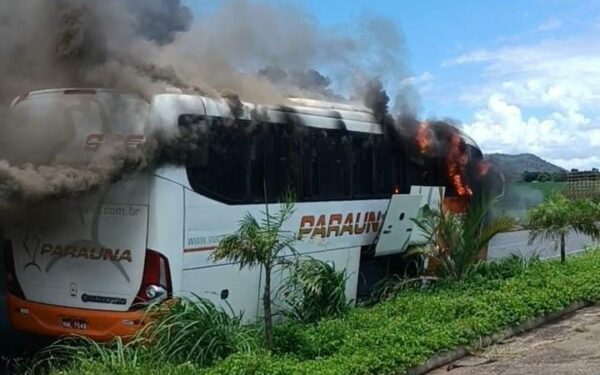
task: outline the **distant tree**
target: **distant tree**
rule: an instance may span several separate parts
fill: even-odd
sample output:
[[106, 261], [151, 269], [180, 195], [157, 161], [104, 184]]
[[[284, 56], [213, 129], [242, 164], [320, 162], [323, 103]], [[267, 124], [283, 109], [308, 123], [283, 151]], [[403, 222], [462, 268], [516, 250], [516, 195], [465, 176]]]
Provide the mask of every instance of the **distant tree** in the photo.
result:
[[552, 174], [552, 180], [558, 182], [563, 182], [567, 180], [567, 173], [565, 172], [557, 172]]
[[550, 181], [550, 177], [549, 173], [545, 172], [541, 172], [538, 174], [537, 181], [541, 182], [545, 182]]
[[537, 172], [533, 172], [525, 171], [523, 174], [523, 181], [526, 182], [532, 182], [536, 180], [537, 180], [539, 173]]
[[552, 240], [560, 247], [561, 262], [565, 262], [566, 257], [565, 240], [568, 233], [573, 231], [587, 235], [595, 239], [600, 238], [600, 229], [597, 223], [600, 221], [600, 205], [590, 200], [570, 200], [560, 193], [555, 193], [547, 197], [544, 202], [529, 210], [528, 214], [529, 222], [531, 229], [529, 240], [530, 244], [539, 237]]

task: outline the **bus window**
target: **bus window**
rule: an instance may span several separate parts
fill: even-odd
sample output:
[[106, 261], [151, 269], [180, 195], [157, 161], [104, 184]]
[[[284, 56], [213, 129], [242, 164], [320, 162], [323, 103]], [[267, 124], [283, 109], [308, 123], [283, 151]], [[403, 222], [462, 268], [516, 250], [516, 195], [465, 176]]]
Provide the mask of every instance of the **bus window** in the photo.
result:
[[264, 186], [266, 181], [268, 201], [272, 202], [280, 200], [287, 191], [292, 192], [297, 197], [301, 197], [301, 162], [300, 137], [293, 132], [290, 124], [262, 124], [254, 136], [251, 147], [251, 172], [250, 181], [252, 201], [264, 202]]
[[337, 130], [329, 130], [327, 131], [321, 131], [317, 139], [318, 165], [318, 174], [320, 198], [325, 199], [339, 199], [348, 198], [350, 194], [349, 147], [349, 136]]
[[302, 198], [307, 201], [319, 199], [319, 175], [317, 146], [318, 130], [314, 130], [310, 129], [302, 139], [301, 151], [302, 165]]
[[377, 197], [386, 197], [390, 196], [394, 188], [393, 185], [393, 156], [389, 144], [385, 141], [383, 137], [376, 137], [373, 147], [374, 157], [374, 192]]
[[373, 146], [372, 135], [359, 133], [352, 136], [353, 175], [353, 193], [356, 198], [370, 198], [373, 194], [374, 183], [373, 182], [374, 173], [373, 166]]
[[[206, 119], [207, 127], [205, 138], [201, 140], [200, 150], [190, 157], [186, 166], [189, 182], [194, 191], [220, 201], [228, 203], [243, 203], [247, 199], [248, 191], [247, 177], [249, 162], [249, 139], [244, 128], [248, 125], [246, 121], [237, 120], [231, 123], [225, 123], [224, 119], [215, 117]], [[190, 116], [179, 116], [179, 126], [200, 126], [200, 123], [191, 125], [189, 122]]]

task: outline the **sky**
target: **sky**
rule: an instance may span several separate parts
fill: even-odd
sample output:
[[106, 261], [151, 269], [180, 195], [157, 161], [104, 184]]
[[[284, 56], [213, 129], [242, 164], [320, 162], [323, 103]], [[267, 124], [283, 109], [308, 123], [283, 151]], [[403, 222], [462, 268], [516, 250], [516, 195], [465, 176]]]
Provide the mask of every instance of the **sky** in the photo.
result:
[[311, 15], [321, 30], [349, 29], [359, 33], [364, 24], [357, 21], [366, 15], [378, 17], [398, 30], [404, 42], [403, 62], [407, 67], [401, 79], [386, 77], [386, 88], [392, 93], [410, 83], [420, 96], [419, 116], [423, 118], [450, 118], [460, 123], [464, 130], [476, 140], [485, 153], [532, 153], [563, 167], [585, 169], [600, 167], [600, 37], [600, 1], [580, 0], [477, 0], [353, 0], [286, 0]]

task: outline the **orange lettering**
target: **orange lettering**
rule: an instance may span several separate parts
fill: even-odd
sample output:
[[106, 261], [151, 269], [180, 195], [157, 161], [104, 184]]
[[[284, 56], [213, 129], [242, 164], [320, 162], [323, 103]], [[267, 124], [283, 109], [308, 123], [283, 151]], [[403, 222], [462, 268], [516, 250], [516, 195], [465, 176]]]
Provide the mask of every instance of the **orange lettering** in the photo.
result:
[[350, 213], [347, 215], [341, 230], [340, 235], [342, 235], [345, 233], [347, 233], [351, 235], [353, 234], [353, 215], [354, 214]]
[[308, 235], [312, 232], [312, 228], [314, 227], [314, 220], [315, 222], [314, 216], [310, 215], [306, 216], [303, 216], [301, 220], [299, 232], [299, 239], [302, 239], [303, 236]]
[[325, 229], [326, 224], [325, 215], [321, 215], [317, 221], [311, 236], [313, 237], [317, 236], [321, 236], [323, 238], [327, 237], [326, 236], [326, 227]]
[[[330, 217], [329, 221], [329, 225], [327, 231], [327, 237], [330, 237], [332, 232], [335, 232], [335, 235], [338, 236], [340, 235], [340, 228], [339, 224], [343, 223], [342, 222], [342, 215], [340, 214], [332, 214]], [[338, 225], [334, 225], [335, 222]]]
[[365, 219], [363, 222], [363, 223], [362, 227], [359, 227], [360, 217], [361, 219], [361, 213], [359, 212], [358, 214], [357, 212], [356, 223], [354, 227], [354, 233], [357, 234], [361, 234], [366, 231], [365, 230], [367, 225], [366, 224], [366, 217], [367, 215], [365, 213]]

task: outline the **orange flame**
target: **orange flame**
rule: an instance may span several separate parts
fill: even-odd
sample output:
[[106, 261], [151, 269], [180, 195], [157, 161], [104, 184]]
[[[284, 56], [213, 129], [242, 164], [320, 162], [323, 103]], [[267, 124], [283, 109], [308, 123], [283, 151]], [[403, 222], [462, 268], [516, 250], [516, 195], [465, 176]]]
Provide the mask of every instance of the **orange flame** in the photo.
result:
[[451, 137], [448, 152], [446, 156], [446, 163], [447, 171], [450, 181], [450, 182], [455, 189], [457, 195], [464, 197], [471, 197], [473, 193], [469, 186], [468, 187], [464, 181], [464, 177], [466, 166], [468, 162], [468, 157], [464, 150], [464, 140], [457, 134], [453, 134]]
[[416, 135], [416, 142], [418, 150], [422, 154], [426, 154], [430, 152], [433, 141], [433, 133], [428, 123], [426, 122], [421, 122], [418, 127]]

